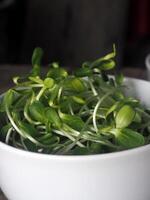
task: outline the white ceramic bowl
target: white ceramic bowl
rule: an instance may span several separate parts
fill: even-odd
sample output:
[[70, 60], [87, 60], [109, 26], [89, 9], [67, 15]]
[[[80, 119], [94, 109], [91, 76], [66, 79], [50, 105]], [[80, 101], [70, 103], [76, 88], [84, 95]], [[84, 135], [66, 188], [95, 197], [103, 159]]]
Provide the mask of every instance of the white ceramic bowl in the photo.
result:
[[147, 71], [147, 78], [150, 82], [150, 54], [149, 54], [146, 56], [145, 63]]
[[[150, 145], [145, 146], [125, 151], [100, 155], [78, 156], [66, 156], [46, 155], [28, 152], [11, 147], [1, 142], [0, 143], [0, 186], [8, 198], [10, 200], [86, 200], [150, 200]], [[128, 93], [132, 94], [142, 100], [145, 105], [150, 107], [150, 83], [145, 81], [134, 79], [127, 79], [126, 82], [129, 87]]]

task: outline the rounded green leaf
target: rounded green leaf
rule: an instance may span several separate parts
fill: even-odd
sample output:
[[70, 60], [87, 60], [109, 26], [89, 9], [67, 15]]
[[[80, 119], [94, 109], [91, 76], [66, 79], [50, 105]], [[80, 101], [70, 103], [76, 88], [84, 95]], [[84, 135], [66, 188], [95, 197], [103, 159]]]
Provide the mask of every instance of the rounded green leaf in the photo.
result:
[[116, 128], [124, 128], [129, 126], [132, 122], [135, 116], [135, 112], [136, 113], [134, 109], [130, 106], [128, 105], [124, 105], [118, 112], [115, 119], [116, 124]]
[[130, 129], [126, 129], [128, 128], [121, 130], [116, 130], [117, 135], [116, 133], [115, 135], [116, 141], [118, 144], [126, 149], [134, 148], [136, 147], [143, 146], [145, 144], [145, 140], [143, 136], [144, 135], [142, 135], [139, 133]]
[[72, 90], [76, 91], [77, 92], [82, 92], [86, 89], [85, 88], [84, 84], [82, 80], [78, 78], [74, 78], [70, 80], [67, 82], [67, 87], [68, 87]]
[[35, 120], [36, 120], [40, 122], [45, 122], [45, 115], [44, 110], [45, 108], [43, 104], [39, 101], [35, 101], [29, 106], [29, 110], [31, 117]]
[[60, 117], [64, 123], [65, 123], [71, 127], [76, 130], [81, 131], [84, 126], [84, 123], [82, 119], [78, 116], [66, 114], [60, 113]]
[[44, 81], [44, 86], [47, 88], [52, 88], [54, 85], [54, 79], [50, 78], [46, 78]]
[[60, 128], [62, 123], [61, 122], [60, 118], [58, 114], [54, 108], [48, 107], [50, 108], [46, 108], [45, 113], [46, 119], [52, 123], [52, 125], [53, 125], [58, 128]]

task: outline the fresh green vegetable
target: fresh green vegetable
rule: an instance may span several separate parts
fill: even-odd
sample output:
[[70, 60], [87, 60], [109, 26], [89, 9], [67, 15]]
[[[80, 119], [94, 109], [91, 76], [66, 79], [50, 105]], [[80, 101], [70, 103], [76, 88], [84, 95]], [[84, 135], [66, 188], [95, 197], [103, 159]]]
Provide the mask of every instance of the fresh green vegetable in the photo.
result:
[[0, 140], [17, 148], [37, 152], [51, 154], [85, 155], [90, 154], [98, 154], [118, 151], [138, 147], [150, 143], [150, 112], [141, 105], [139, 100], [125, 96], [123, 82], [124, 78], [122, 74], [117, 75], [113, 78], [108, 76], [106, 72], [116, 66], [115, 61], [116, 50], [113, 46], [113, 52], [92, 62], [87, 62], [83, 63], [81, 68], [76, 69], [73, 74], [69, 74], [68, 71], [57, 63], [51, 63], [45, 76], [41, 75], [41, 61], [44, 51], [40, 48], [36, 48], [33, 53], [32, 60], [32, 69], [30, 73], [24, 77], [14, 77], [13, 79], [15, 86], [7, 91], [0, 99], [0, 122], [1, 127]]

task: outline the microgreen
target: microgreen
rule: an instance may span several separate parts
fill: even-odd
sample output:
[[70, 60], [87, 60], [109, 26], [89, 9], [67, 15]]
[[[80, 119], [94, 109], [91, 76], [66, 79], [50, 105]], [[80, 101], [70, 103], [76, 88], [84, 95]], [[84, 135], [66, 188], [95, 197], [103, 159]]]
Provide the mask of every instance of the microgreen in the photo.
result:
[[109, 76], [107, 72], [116, 67], [115, 57], [117, 52], [113, 45], [113, 52], [106, 55], [93, 61], [84, 62], [81, 67], [77, 69], [71, 74], [64, 68], [55, 62], [48, 65], [48, 69], [46, 74], [42, 76], [41, 69], [41, 62], [43, 55], [43, 51], [40, 47], [35, 49], [32, 56], [32, 68], [31, 72], [23, 77], [16, 76], [13, 79], [15, 86], [7, 91], [0, 99], [0, 121], [1, 127], [0, 140], [15, 147], [30, 151], [51, 154], [88, 155], [86, 154], [98, 154], [134, 148], [150, 143], [150, 111], [144, 109], [139, 100], [132, 97], [126, 97], [124, 91], [124, 78], [122, 74], [117, 74], [114, 78]]

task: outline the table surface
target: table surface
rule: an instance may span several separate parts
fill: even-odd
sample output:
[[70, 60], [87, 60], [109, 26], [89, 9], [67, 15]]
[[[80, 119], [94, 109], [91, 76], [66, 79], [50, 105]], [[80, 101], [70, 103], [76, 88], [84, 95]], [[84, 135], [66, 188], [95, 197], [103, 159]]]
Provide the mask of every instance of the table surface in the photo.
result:
[[[12, 77], [26, 73], [30, 70], [30, 66], [21, 66], [3, 65], [4, 66], [0, 66], [0, 93], [4, 92], [5, 91], [14, 84], [12, 82]], [[146, 79], [146, 71], [145, 69], [135, 68], [131, 68], [127, 67], [129, 68], [124, 68], [122, 69], [122, 73], [126, 76], [131, 77], [143, 79]], [[4, 196], [0, 190], [0, 200], [7, 200]]]

